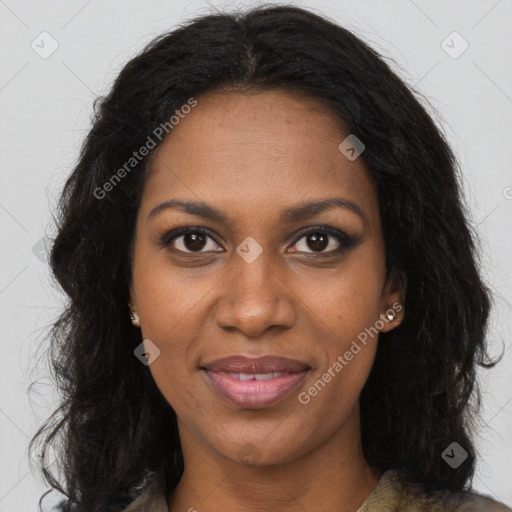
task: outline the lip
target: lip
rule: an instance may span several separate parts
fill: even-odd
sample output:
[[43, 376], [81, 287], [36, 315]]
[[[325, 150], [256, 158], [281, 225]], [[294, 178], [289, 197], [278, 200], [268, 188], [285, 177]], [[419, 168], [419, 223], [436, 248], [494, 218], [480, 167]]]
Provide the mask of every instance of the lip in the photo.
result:
[[307, 363], [297, 360], [274, 355], [264, 355], [256, 358], [239, 355], [234, 355], [228, 357], [217, 359], [209, 362], [201, 366], [201, 367], [213, 372], [259, 373], [279, 372], [294, 373], [301, 372], [310, 368]]
[[[242, 408], [260, 408], [272, 405], [281, 400], [299, 386], [311, 368], [305, 362], [273, 355], [269, 355], [253, 358], [240, 355], [236, 355], [225, 358], [217, 359], [206, 364], [201, 368], [212, 388], [231, 403]], [[265, 380], [256, 380], [253, 375], [258, 373], [258, 377]], [[239, 379], [241, 372], [243, 381]], [[277, 375], [272, 374], [277, 371]]]

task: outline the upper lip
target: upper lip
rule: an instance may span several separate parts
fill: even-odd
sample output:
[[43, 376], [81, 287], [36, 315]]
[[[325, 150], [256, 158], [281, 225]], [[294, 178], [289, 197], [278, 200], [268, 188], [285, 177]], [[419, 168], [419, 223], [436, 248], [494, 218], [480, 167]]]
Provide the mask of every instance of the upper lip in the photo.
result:
[[296, 360], [275, 355], [265, 355], [257, 358], [253, 358], [241, 355], [234, 355], [232, 356], [216, 359], [205, 364], [201, 367], [211, 371], [218, 372], [223, 371], [239, 373], [251, 373], [256, 374], [275, 372], [282, 372], [295, 373], [303, 371], [310, 368], [307, 364], [301, 361]]

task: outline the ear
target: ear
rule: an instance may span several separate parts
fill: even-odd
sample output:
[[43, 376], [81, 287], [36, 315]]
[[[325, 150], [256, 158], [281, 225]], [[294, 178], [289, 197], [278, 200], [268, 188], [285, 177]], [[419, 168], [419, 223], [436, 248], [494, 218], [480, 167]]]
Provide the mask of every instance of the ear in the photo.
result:
[[[382, 295], [380, 317], [384, 324], [383, 328], [380, 329], [380, 332], [387, 332], [398, 326], [403, 321], [405, 310], [405, 300], [407, 283], [407, 279], [404, 272], [391, 269], [390, 273], [385, 283]], [[395, 314], [393, 319], [388, 319], [388, 313]]]

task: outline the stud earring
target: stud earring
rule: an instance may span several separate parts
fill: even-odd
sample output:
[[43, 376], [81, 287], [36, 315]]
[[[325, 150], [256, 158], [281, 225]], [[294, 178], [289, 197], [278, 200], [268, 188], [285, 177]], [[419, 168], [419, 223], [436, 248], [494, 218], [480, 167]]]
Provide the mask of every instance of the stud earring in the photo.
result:
[[395, 317], [395, 312], [393, 311], [389, 312], [387, 312], [386, 316], [388, 320], [388, 321], [392, 321]]
[[136, 327], [140, 327], [140, 321], [138, 316], [133, 307], [129, 304], [130, 310], [130, 315], [132, 324]]

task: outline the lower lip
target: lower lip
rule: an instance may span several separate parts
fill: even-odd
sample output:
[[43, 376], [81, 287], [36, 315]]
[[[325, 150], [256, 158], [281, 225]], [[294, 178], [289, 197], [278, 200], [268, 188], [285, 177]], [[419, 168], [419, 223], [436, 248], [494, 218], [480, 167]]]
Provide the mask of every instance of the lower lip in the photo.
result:
[[292, 392], [296, 388], [300, 385], [308, 370], [295, 373], [287, 373], [271, 379], [258, 381], [253, 379], [244, 381], [232, 377], [226, 373], [222, 372], [215, 372], [205, 369], [204, 372], [213, 388], [236, 406], [248, 408], [259, 408], [273, 404]]

